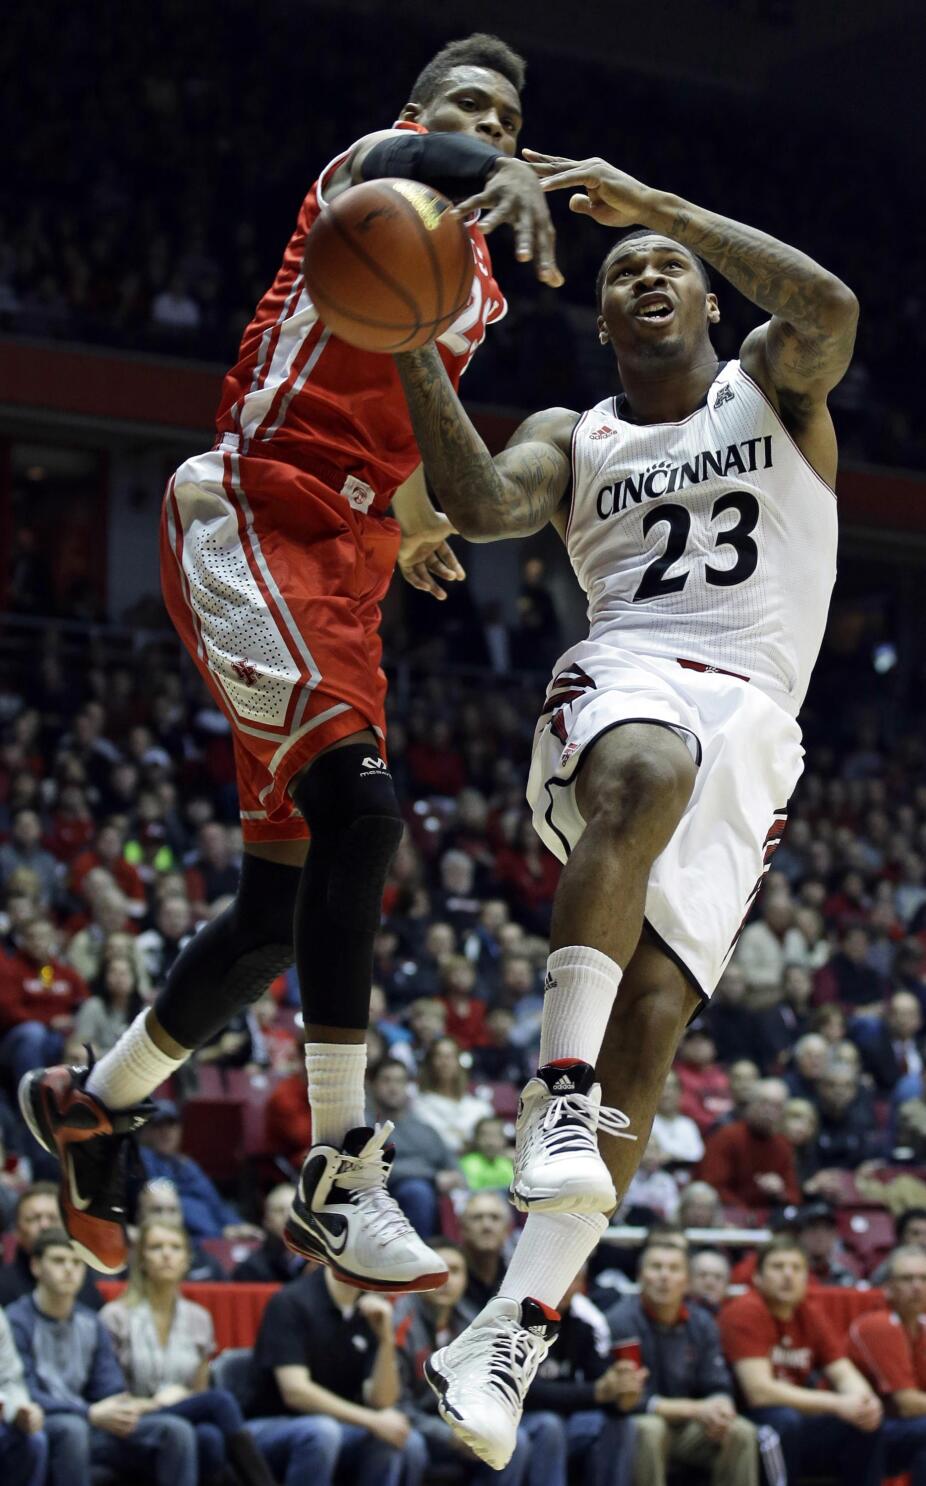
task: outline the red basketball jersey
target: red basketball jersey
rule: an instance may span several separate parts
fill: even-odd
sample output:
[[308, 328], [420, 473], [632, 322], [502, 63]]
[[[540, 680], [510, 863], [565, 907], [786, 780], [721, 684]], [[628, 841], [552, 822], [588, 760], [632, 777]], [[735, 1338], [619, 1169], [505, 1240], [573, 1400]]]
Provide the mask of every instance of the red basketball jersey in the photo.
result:
[[[325, 182], [348, 155], [344, 153], [327, 166], [306, 196], [279, 271], [242, 337], [238, 360], [224, 380], [217, 424], [219, 446], [298, 465], [340, 490], [347, 476], [373, 490], [373, 509], [385, 510], [395, 491], [420, 461], [394, 360], [389, 354], [367, 352], [345, 344], [324, 327], [308, 294], [301, 269], [305, 239], [324, 202]], [[503, 316], [508, 306], [494, 278], [486, 241], [474, 222], [467, 226], [476, 267], [470, 301], [452, 326], [438, 339], [439, 352], [455, 388], [489, 325]], [[354, 484], [344, 493], [364, 508], [371, 503], [369, 492]], [[420, 126], [403, 123], [396, 127], [420, 130]]]

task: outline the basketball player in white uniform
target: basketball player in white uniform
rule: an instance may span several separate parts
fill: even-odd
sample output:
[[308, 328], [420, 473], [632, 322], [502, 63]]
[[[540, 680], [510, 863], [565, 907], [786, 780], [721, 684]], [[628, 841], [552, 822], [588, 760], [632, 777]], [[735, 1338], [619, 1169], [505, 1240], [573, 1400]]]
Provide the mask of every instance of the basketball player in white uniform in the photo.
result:
[[[598, 279], [599, 339], [614, 348], [624, 392], [582, 414], [555, 408], [529, 418], [493, 461], [462, 408], [431, 348], [397, 357], [429, 483], [461, 535], [479, 542], [528, 534], [553, 521], [589, 600], [590, 635], [559, 659], [537, 728], [528, 791], [535, 828], [565, 865], [554, 905], [539, 1071], [521, 1095], [512, 1198], [529, 1216], [500, 1293], [463, 1334], [426, 1364], [443, 1416], [463, 1441], [497, 1469], [510, 1458], [525, 1390], [556, 1334], [556, 1305], [604, 1230], [638, 1163], [680, 1034], [692, 1014], [714, 990], [783, 829], [788, 801], [803, 766], [797, 716], [819, 648], [836, 571], [835, 436], [825, 400], [850, 362], [859, 306], [849, 288], [806, 256], [763, 233], [645, 186], [601, 160], [576, 162], [528, 153], [547, 189], [573, 188], [571, 208], [610, 228], [639, 227], [612, 245]], [[702, 259], [772, 317], [747, 336], [737, 361], [719, 364], [709, 333], [721, 316]]]

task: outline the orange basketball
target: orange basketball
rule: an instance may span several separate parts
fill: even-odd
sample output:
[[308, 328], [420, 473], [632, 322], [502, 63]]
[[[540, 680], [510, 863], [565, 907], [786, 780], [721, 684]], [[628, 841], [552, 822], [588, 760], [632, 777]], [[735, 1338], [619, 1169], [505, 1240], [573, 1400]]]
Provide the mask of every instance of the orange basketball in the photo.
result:
[[451, 213], [452, 202], [432, 188], [414, 180], [384, 178], [350, 187], [323, 209], [309, 232], [303, 264], [307, 288], [324, 324], [343, 341], [360, 348], [380, 352], [406, 351], [428, 344], [449, 327], [468, 303], [474, 271], [473, 250], [463, 223]]

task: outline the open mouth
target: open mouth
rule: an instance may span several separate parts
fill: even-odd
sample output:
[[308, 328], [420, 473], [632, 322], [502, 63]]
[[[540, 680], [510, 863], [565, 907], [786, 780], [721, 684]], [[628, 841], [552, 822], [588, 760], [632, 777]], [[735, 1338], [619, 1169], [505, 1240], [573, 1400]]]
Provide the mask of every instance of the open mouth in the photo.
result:
[[674, 308], [670, 300], [664, 296], [646, 296], [640, 303], [634, 313], [634, 317], [651, 323], [656, 322], [665, 322], [673, 316]]

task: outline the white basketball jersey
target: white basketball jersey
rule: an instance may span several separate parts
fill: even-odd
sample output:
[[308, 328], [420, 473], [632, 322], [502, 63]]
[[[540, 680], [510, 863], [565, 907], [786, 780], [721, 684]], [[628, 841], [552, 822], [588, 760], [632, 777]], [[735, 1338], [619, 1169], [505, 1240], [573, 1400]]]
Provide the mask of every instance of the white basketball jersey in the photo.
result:
[[837, 523], [835, 495], [801, 454], [766, 397], [736, 360], [722, 364], [702, 404], [682, 422], [639, 425], [621, 416], [622, 398], [610, 398], [581, 415], [573, 437], [573, 493], [566, 541], [570, 558], [589, 603], [590, 636], [632, 651], [692, 661], [747, 677], [795, 715], [803, 700], [822, 639], [836, 571]]

